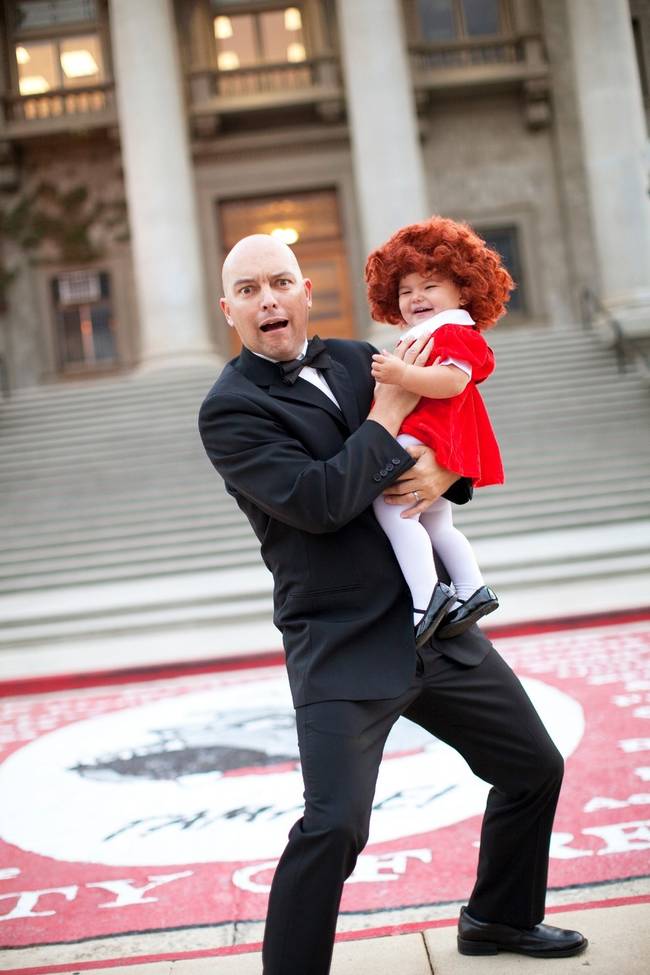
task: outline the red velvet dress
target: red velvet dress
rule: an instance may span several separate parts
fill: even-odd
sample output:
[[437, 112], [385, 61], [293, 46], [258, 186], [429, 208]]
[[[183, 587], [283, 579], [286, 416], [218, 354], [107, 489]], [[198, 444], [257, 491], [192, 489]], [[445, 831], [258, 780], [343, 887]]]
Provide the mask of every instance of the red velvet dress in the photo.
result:
[[431, 365], [437, 357], [463, 360], [471, 365], [472, 377], [462, 393], [447, 399], [422, 398], [414, 410], [403, 421], [400, 432], [409, 434], [434, 450], [438, 462], [444, 467], [472, 479], [476, 487], [503, 483], [504, 475], [499, 448], [484, 403], [476, 385], [488, 377], [494, 369], [494, 355], [480, 332], [467, 325], [443, 324], [434, 331], [434, 348], [427, 365]]

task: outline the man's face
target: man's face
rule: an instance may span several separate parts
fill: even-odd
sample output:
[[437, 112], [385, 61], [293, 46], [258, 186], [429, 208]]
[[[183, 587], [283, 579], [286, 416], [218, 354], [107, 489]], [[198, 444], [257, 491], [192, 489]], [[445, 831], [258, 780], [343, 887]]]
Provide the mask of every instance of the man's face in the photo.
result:
[[294, 254], [287, 246], [269, 236], [254, 235], [241, 240], [227, 256], [223, 269], [224, 297], [219, 302], [229, 324], [235, 328], [244, 346], [252, 351], [279, 361], [292, 360], [302, 351], [306, 339], [311, 295], [311, 281], [303, 278]]

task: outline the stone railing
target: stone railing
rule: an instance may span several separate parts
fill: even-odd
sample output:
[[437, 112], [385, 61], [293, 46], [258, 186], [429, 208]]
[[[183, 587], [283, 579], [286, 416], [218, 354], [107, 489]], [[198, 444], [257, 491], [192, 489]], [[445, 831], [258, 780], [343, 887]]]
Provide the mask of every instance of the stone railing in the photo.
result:
[[530, 34], [515, 34], [458, 40], [441, 43], [416, 44], [409, 47], [411, 72], [418, 105], [425, 105], [432, 91], [474, 90], [483, 92], [491, 87], [513, 87], [523, 91], [523, 107], [526, 124], [533, 129], [547, 126], [550, 119], [549, 70], [541, 36]]
[[101, 121], [105, 121], [105, 115], [114, 113], [114, 83], [105, 83], [97, 85], [69, 88], [51, 89], [45, 92], [33, 95], [7, 94], [3, 97], [5, 126], [10, 136], [12, 126], [39, 121], [67, 119], [71, 120], [83, 115], [88, 122], [92, 125], [92, 116], [101, 116]]
[[635, 337], [627, 335], [619, 320], [605, 306], [596, 294], [586, 286], [581, 292], [579, 297], [581, 317], [583, 328], [588, 331], [599, 331], [606, 340], [607, 344], [614, 349], [617, 359], [619, 372], [624, 373], [628, 364], [633, 365], [646, 383], [650, 385], [650, 358], [640, 342]]
[[342, 81], [338, 59], [332, 56], [321, 56], [298, 62], [282, 62], [256, 65], [232, 70], [215, 70], [191, 72], [190, 83], [193, 94], [193, 106], [197, 107], [200, 102], [211, 101], [225, 107], [230, 100], [236, 103], [238, 109], [245, 109], [247, 100], [253, 109], [260, 100], [281, 105], [285, 102], [292, 102], [298, 94], [301, 101], [317, 101], [325, 94], [332, 94], [342, 91]]
[[432, 71], [442, 68], [461, 68], [499, 64], [513, 64], [525, 61], [525, 47], [522, 39], [514, 36], [456, 40], [443, 43], [430, 43], [410, 46], [411, 67], [417, 73]]

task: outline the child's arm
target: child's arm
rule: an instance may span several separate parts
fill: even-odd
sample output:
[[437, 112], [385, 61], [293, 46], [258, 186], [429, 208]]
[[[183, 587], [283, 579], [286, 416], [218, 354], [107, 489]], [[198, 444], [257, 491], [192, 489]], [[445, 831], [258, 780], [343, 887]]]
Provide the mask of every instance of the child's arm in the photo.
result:
[[373, 355], [372, 376], [376, 381], [398, 385], [404, 389], [428, 398], [450, 398], [462, 393], [469, 381], [469, 375], [455, 365], [439, 365], [440, 357], [430, 366], [418, 366], [410, 364], [382, 349], [382, 353]]

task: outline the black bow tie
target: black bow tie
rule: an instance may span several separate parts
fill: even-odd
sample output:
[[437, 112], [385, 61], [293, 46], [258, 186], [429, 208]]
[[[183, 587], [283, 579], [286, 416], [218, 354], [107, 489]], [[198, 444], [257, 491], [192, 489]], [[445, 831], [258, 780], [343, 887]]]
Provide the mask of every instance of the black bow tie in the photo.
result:
[[331, 358], [324, 343], [317, 335], [308, 341], [305, 355], [301, 358], [279, 363], [282, 374], [282, 382], [288, 385], [293, 385], [297, 380], [302, 369], [307, 366], [311, 366], [317, 369], [326, 369], [331, 366]]

